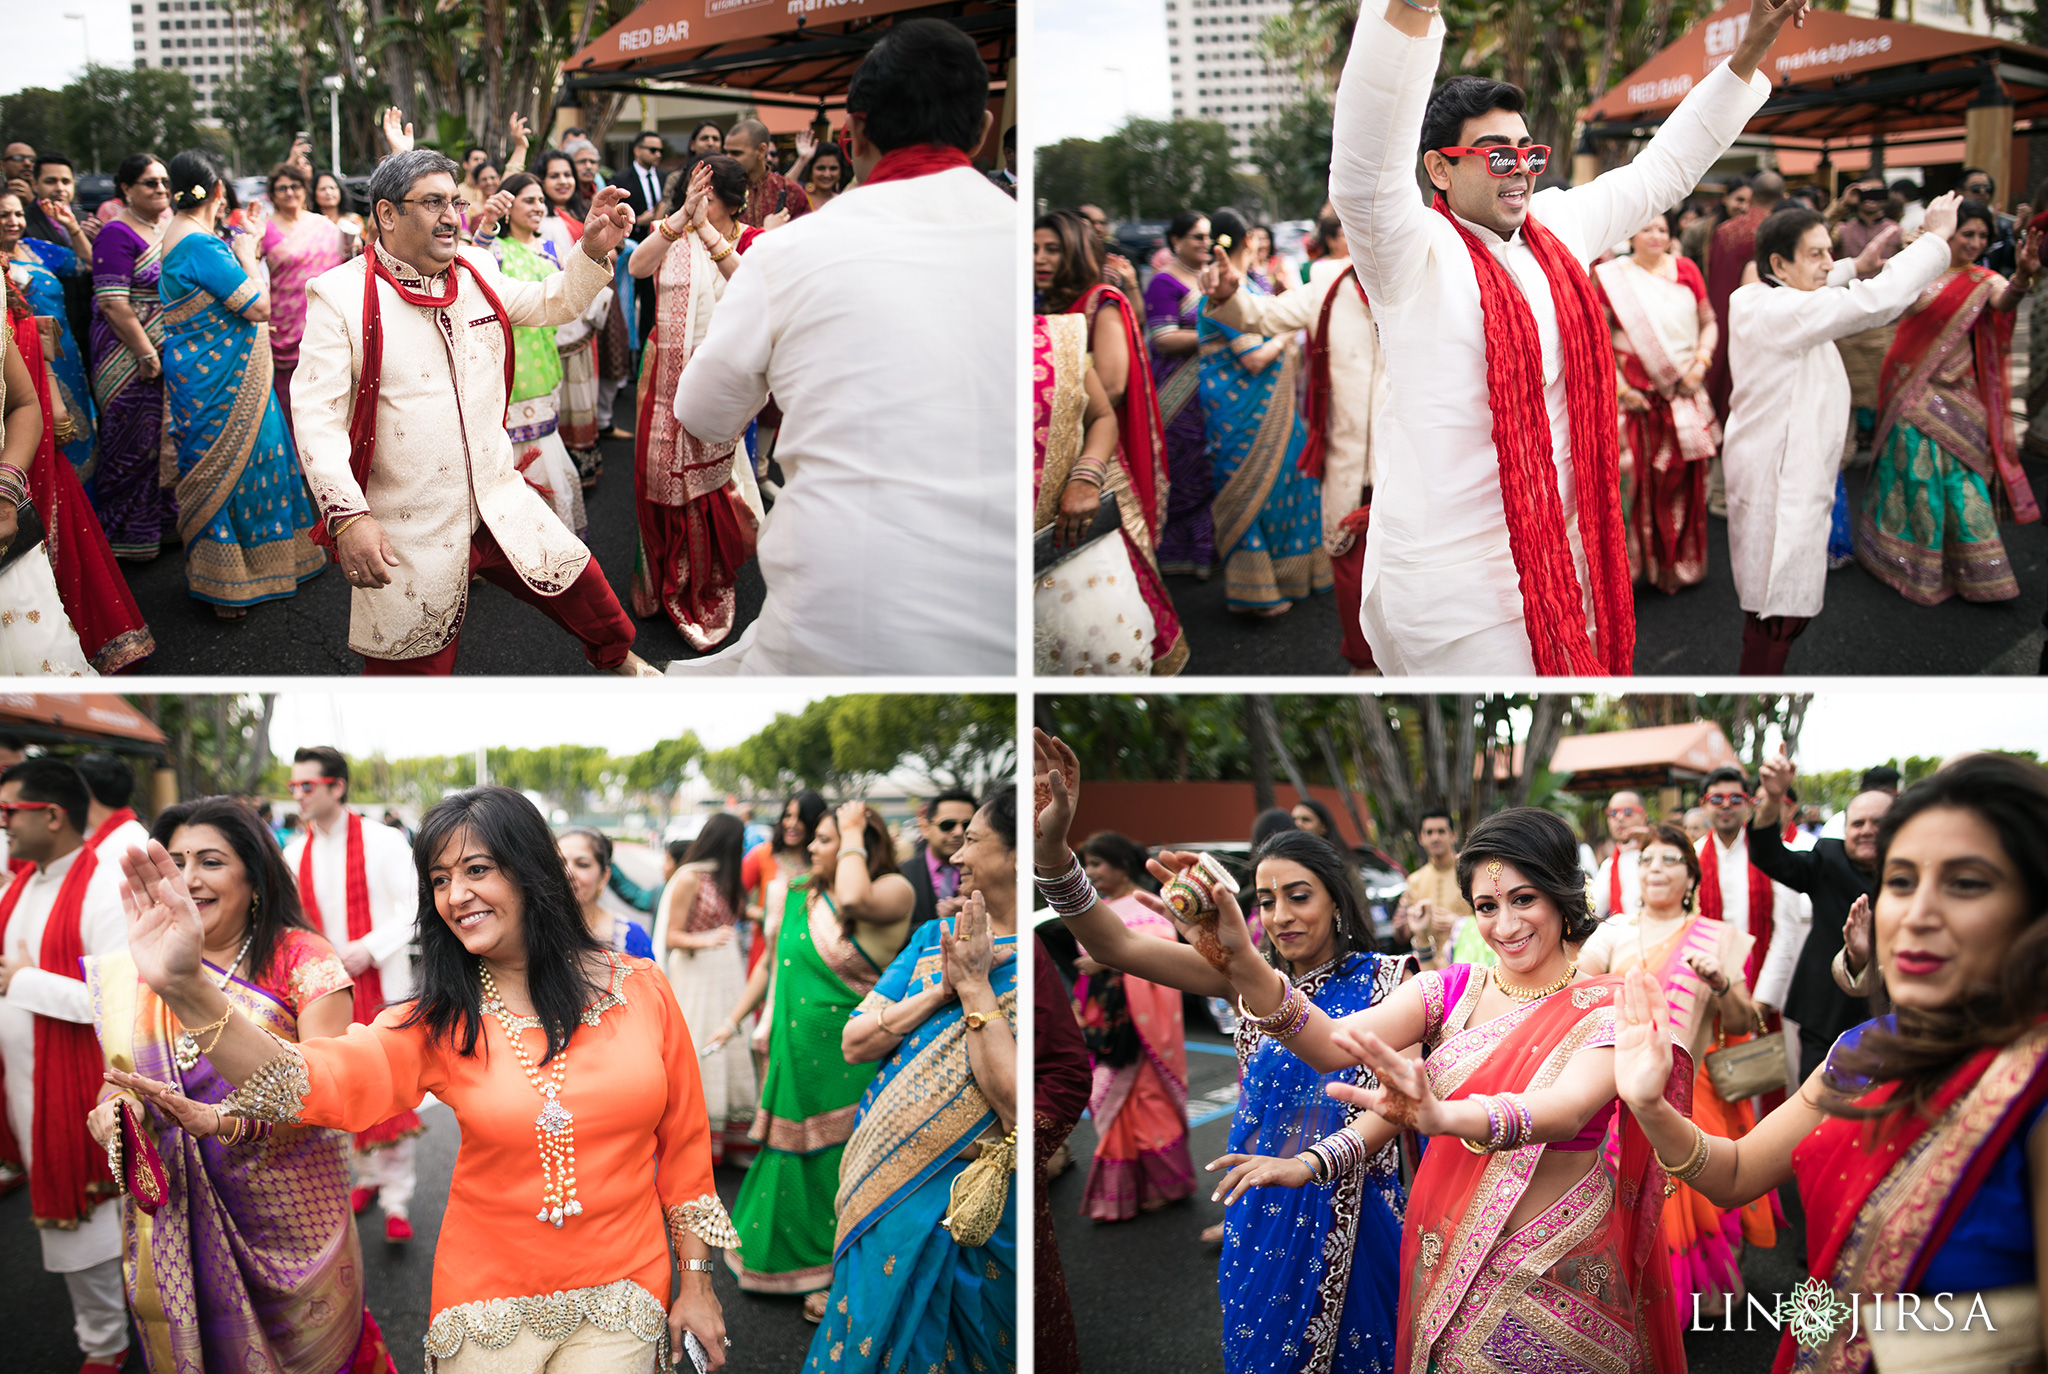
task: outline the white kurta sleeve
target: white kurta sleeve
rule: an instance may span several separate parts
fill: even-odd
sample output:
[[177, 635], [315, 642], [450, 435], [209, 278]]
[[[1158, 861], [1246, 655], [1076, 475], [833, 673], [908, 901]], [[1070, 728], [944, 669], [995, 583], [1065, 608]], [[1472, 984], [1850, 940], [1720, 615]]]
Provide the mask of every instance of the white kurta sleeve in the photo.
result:
[[688, 432], [706, 442], [726, 442], [743, 431], [768, 398], [767, 372], [773, 348], [769, 298], [764, 272], [758, 262], [745, 261], [729, 280], [708, 331], [683, 374], [674, 399], [674, 415]]
[[1205, 301], [1203, 308], [1211, 317], [1237, 331], [1271, 337], [1313, 327], [1335, 278], [1318, 283], [1311, 283], [1278, 296], [1264, 296], [1241, 288], [1219, 306]]
[[[409, 848], [402, 843], [370, 843], [367, 839], [376, 823], [365, 819], [366, 844], [365, 862], [372, 888], [372, 911], [382, 916], [363, 942], [374, 962], [381, 964], [408, 945], [416, 932], [418, 901], [417, 876]], [[388, 827], [375, 826], [395, 837]]]
[[564, 270], [537, 282], [519, 281], [503, 276], [491, 255], [473, 250], [466, 255], [469, 261], [478, 265], [502, 300], [510, 323], [516, 327], [559, 326], [581, 317], [603, 289], [612, 284], [612, 269], [606, 264], [595, 261], [580, 246], [566, 253]]
[[19, 971], [10, 984], [4, 1001], [14, 1009], [75, 1023], [89, 1024], [93, 1021], [87, 987], [82, 979], [70, 978], [38, 968], [30, 968]]
[[1603, 921], [1613, 914], [1612, 894], [1612, 868], [1619, 855], [1602, 862], [1596, 874], [1591, 894], [1591, 904], [1595, 917]]
[[1794, 354], [1860, 332], [1894, 322], [1947, 268], [1952, 257], [1947, 241], [1929, 233], [1891, 258], [1877, 275], [1839, 287], [1827, 287], [1809, 292], [1783, 287], [1770, 290], [1758, 300], [1751, 317], [1757, 338], [1767, 341], [1773, 350]]
[[[330, 524], [368, 510], [367, 499], [351, 471], [349, 426], [357, 386], [349, 330], [343, 314], [327, 293], [335, 283], [316, 278], [308, 288], [306, 321], [291, 390], [295, 440], [304, 474], [321, 514]], [[355, 285], [340, 288], [360, 291], [362, 285], [352, 272], [335, 275]]]
[[[5, 1001], [16, 1009], [78, 1024], [91, 1024], [93, 1019], [87, 986], [83, 979], [33, 968], [20, 971], [10, 984]], [[81, 944], [85, 955], [109, 953], [127, 948], [126, 920], [119, 896], [119, 866], [102, 863], [89, 881], [81, 910]]]
[[1789, 986], [1811, 926], [1811, 905], [1806, 897], [1774, 882], [1773, 928], [1771, 943], [1758, 973], [1753, 995], [1756, 1001], [1782, 1010], [1789, 992]]
[[[1604, 173], [1586, 185], [1552, 193], [1564, 210], [1553, 227], [1585, 261], [1590, 261], [1614, 243], [1640, 229], [1653, 216], [1682, 203], [1770, 96], [1770, 80], [1757, 71], [1747, 83], [1735, 77], [1724, 62], [1706, 75], [1665, 122], [1645, 149], [1629, 164]], [[1551, 225], [1543, 210], [1538, 212], [1539, 221]]]
[[1399, 31], [1368, 3], [1362, 8], [1336, 99], [1330, 190], [1332, 204], [1344, 226], [1354, 264], [1371, 300], [1393, 304], [1419, 287], [1429, 256], [1428, 209], [1418, 192], [1414, 172], [1425, 110], [1439, 61], [1445, 29], [1442, 18], [1432, 18], [1427, 36], [1413, 39]]

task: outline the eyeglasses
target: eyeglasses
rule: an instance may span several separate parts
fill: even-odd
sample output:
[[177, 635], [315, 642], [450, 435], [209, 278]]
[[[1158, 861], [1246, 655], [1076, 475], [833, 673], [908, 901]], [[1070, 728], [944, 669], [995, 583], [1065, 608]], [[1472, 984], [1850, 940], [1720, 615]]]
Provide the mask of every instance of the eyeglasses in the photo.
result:
[[1436, 150], [1448, 158], [1471, 155], [1485, 157], [1487, 173], [1495, 177], [1507, 177], [1525, 166], [1531, 176], [1541, 175], [1547, 166], [1551, 150], [1548, 145], [1529, 145], [1518, 147], [1503, 145], [1493, 145], [1484, 147], [1447, 147]]
[[397, 203], [402, 204], [417, 204], [432, 218], [438, 219], [457, 203], [454, 198], [436, 195], [417, 198], [404, 198]]
[[1639, 860], [1639, 866], [1649, 868], [1686, 868], [1685, 858], [1676, 854], [1643, 855]]
[[0, 824], [9, 823], [17, 812], [52, 809], [56, 804], [48, 802], [0, 802]]
[[1706, 794], [1701, 799], [1703, 804], [1717, 807], [1747, 804], [1749, 797], [1743, 792], [1715, 792]]
[[140, 179], [132, 184], [140, 187], [162, 189], [167, 189], [170, 183], [167, 177]]
[[1637, 816], [1645, 814], [1644, 810], [1639, 807], [1624, 806], [1608, 808], [1605, 813], [1607, 817], [1616, 819], [1631, 816]]
[[336, 784], [343, 780], [331, 777], [321, 777], [313, 780], [294, 780], [288, 783], [289, 790], [295, 794], [308, 794], [322, 786]]
[[941, 834], [950, 834], [956, 829], [964, 829], [970, 822], [957, 819], [949, 819], [932, 822], [934, 826]]

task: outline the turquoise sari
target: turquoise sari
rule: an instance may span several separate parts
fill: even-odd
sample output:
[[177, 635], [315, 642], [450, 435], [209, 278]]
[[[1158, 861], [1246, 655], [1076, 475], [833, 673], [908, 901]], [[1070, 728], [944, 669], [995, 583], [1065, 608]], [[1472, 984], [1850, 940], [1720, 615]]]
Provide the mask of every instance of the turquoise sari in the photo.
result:
[[[1300, 350], [1291, 348], [1257, 375], [1244, 368], [1238, 355], [1267, 342], [1222, 324], [1204, 311], [1198, 321], [1201, 406], [1206, 423], [1214, 489], [1215, 546], [1225, 563], [1227, 605], [1236, 611], [1273, 612], [1335, 585], [1329, 557], [1323, 546], [1319, 482], [1302, 473], [1297, 465], [1307, 432], [1294, 409]], [[1240, 289], [1263, 295], [1253, 282]]]
[[57, 447], [71, 464], [90, 500], [96, 460], [94, 401], [88, 382], [83, 352], [72, 335], [62, 279], [91, 274], [68, 247], [34, 239], [22, 239], [11, 266], [21, 268], [27, 279], [22, 291], [35, 315], [54, 317], [57, 322], [57, 348], [53, 356], [46, 352], [53, 379], [73, 425], [73, 438]]
[[177, 456], [178, 530], [185, 544], [188, 590], [195, 599], [237, 609], [290, 595], [326, 566], [326, 554], [307, 537], [317, 518], [272, 387], [272, 358], [266, 325], [244, 319], [244, 312], [264, 294], [222, 241], [210, 233], [194, 232], [181, 239], [163, 258], [159, 290], [163, 304], [165, 419]]
[[[888, 1374], [897, 1370], [1001, 1371], [1017, 1364], [1015, 1176], [1000, 1223], [986, 1246], [965, 1249], [939, 1224], [949, 1210], [951, 1184], [969, 1165], [959, 1155], [979, 1138], [999, 1136], [998, 1119], [972, 1078], [963, 1016], [956, 1000], [925, 1019], [886, 1061], [860, 1102], [858, 1123], [843, 1155], [837, 1199], [838, 1231], [827, 1312], [810, 1347], [804, 1369], [822, 1374]], [[942, 975], [939, 935], [944, 922], [932, 921], [919, 928], [854, 1014], [885, 1008], [938, 982]], [[995, 939], [998, 962], [990, 978], [1001, 1012], [1015, 1028], [1016, 938]]]

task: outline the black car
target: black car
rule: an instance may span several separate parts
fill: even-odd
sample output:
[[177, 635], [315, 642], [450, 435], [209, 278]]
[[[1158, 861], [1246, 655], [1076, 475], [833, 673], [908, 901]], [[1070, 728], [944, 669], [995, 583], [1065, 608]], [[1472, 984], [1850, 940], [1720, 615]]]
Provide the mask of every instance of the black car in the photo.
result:
[[84, 173], [75, 177], [75, 202], [80, 214], [90, 214], [95, 212], [106, 202], [116, 196], [113, 176], [99, 173]]

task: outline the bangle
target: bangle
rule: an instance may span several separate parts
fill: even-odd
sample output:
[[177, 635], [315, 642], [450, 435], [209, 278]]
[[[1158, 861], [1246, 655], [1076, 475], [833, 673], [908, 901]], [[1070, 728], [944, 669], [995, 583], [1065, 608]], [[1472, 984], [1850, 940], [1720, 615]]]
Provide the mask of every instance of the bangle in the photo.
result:
[[736, 244], [728, 241], [722, 251], [708, 254], [710, 261], [714, 263], [720, 262], [734, 253]]
[[1418, 944], [1411, 944], [1411, 952], [1417, 959], [1426, 961], [1435, 958], [1436, 950], [1433, 944]]
[[1667, 1163], [1658, 1155], [1657, 1161], [1676, 1182], [1689, 1182], [1703, 1171], [1710, 1158], [1710, 1142], [1704, 1131], [1695, 1123], [1690, 1123], [1695, 1134], [1694, 1146], [1686, 1160], [1675, 1166]]
[[1238, 1009], [1242, 1020], [1256, 1030], [1279, 1040], [1285, 1040], [1299, 1033], [1308, 1020], [1308, 999], [1299, 987], [1288, 981], [1281, 1005], [1270, 1015], [1261, 1017], [1251, 1013], [1240, 995], [1238, 999]]
[[663, 218], [657, 222], [657, 230], [671, 243], [681, 240], [684, 231], [671, 229], [669, 218]]
[[1439, 13], [1440, 6], [1426, 6], [1418, 3], [1414, 0], [1404, 0], [1411, 8], [1434, 17]]
[[884, 1033], [901, 1038], [897, 1033], [890, 1030], [886, 1023], [886, 1010], [895, 1005], [894, 1003], [887, 1003], [876, 1008], [875, 1013], [878, 1024]]
[[1478, 1100], [1486, 1112], [1488, 1121], [1488, 1135], [1484, 1143], [1461, 1137], [1461, 1143], [1472, 1153], [1482, 1155], [1494, 1152], [1503, 1138], [1504, 1129], [1498, 1097], [1483, 1096]]
[[0, 497], [17, 507], [28, 502], [27, 479], [25, 473], [19, 468], [6, 464], [0, 464]]
[[1329, 1162], [1323, 1158], [1315, 1145], [1311, 1145], [1295, 1157], [1308, 1168], [1312, 1181], [1320, 1184], [1328, 1181], [1330, 1170]]
[[848, 847], [842, 846], [838, 855], [838, 860], [842, 861], [850, 857], [857, 857], [865, 860], [868, 856], [868, 851], [863, 847]]
[[711, 1273], [715, 1272], [716, 1266], [711, 1260], [690, 1260], [686, 1259], [678, 1261], [680, 1267], [683, 1271]]
[[1059, 916], [1078, 916], [1093, 908], [1100, 899], [1087, 879], [1081, 860], [1070, 852], [1069, 864], [1066, 870], [1055, 877], [1047, 877], [1040, 873], [1035, 875], [1036, 887], [1050, 908]]

